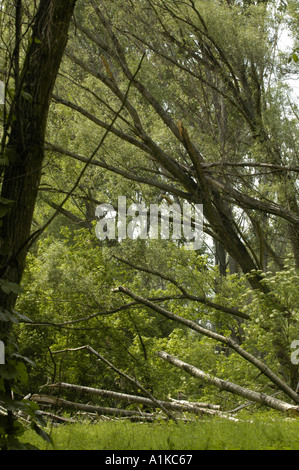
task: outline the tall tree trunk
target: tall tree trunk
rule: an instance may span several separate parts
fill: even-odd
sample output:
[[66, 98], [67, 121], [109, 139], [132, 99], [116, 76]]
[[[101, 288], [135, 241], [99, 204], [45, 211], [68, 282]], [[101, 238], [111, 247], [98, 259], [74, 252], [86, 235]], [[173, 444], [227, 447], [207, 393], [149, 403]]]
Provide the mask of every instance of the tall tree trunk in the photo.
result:
[[[9, 164], [4, 170], [2, 182], [1, 199], [12, 201], [10, 211], [3, 217], [0, 229], [0, 276], [2, 280], [19, 284], [24, 270], [33, 215], [39, 186], [44, 155], [44, 141], [49, 108], [53, 89], [68, 38], [68, 31], [76, 0], [40, 0], [32, 29], [31, 42], [21, 70], [19, 74], [19, 53], [15, 54], [15, 100], [10, 112], [11, 124], [8, 141], [4, 149], [6, 155], [9, 159]], [[0, 321], [0, 340], [4, 342], [6, 356], [8, 361], [12, 352], [10, 348], [12, 343], [10, 334], [12, 327], [11, 321]], [[14, 292], [0, 291], [0, 311], [11, 311], [14, 307], [17, 296]], [[16, 44], [15, 53], [20, 50], [20, 39], [19, 30], [22, 2], [18, 0], [16, 4]], [[9, 410], [7, 421], [4, 426], [6, 435], [14, 434], [14, 423], [12, 412]], [[1, 398], [9, 400], [13, 381], [6, 378], [4, 382], [5, 395]]]
[[[4, 217], [0, 232], [0, 277], [13, 282], [20, 283], [25, 263], [27, 251], [27, 243], [30, 236], [31, 224], [40, 180], [44, 154], [44, 140], [50, 102], [54, 85], [67, 42], [69, 25], [76, 0], [41, 0], [38, 9], [33, 27], [31, 44], [25, 60], [19, 82], [19, 87], [16, 91], [16, 118], [12, 124], [6, 152], [10, 157], [10, 162], [4, 173], [1, 193], [1, 197], [13, 201], [10, 212]], [[16, 297], [1, 294], [0, 299], [2, 307], [7, 308], [13, 307]]]
[[226, 270], [227, 266], [226, 257], [226, 252], [223, 246], [218, 241], [214, 240], [215, 258], [215, 262], [216, 266], [219, 266], [219, 272], [221, 276], [226, 276]]

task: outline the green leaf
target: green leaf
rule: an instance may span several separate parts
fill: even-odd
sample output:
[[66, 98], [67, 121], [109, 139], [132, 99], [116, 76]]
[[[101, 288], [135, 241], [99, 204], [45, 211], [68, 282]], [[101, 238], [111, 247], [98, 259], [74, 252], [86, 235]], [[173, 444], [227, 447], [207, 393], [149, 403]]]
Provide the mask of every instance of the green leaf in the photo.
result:
[[22, 384], [27, 383], [28, 379], [28, 374], [26, 366], [23, 362], [18, 362], [16, 365], [17, 377]]
[[31, 319], [27, 316], [16, 311], [13, 311], [14, 314], [18, 317], [24, 321], [29, 323], [33, 323]]
[[20, 359], [28, 363], [33, 366], [35, 366], [35, 363], [29, 358], [16, 353], [13, 353], [12, 356], [13, 357]]
[[33, 98], [31, 94], [22, 90], [21, 92], [21, 96], [27, 101], [31, 103], [33, 102]]
[[0, 217], [3, 217], [9, 212], [11, 204], [15, 201], [13, 201], [9, 200], [2, 197], [0, 197]]
[[[4, 292], [8, 294], [11, 293], [19, 294], [23, 293], [23, 289], [17, 284], [4, 279], [0, 279], [0, 287]], [[18, 312], [13, 312], [16, 313]]]
[[0, 310], [0, 321], [7, 322], [11, 322], [17, 324], [19, 323], [18, 319], [12, 314], [9, 311], [5, 310]]
[[35, 423], [33, 423], [32, 427], [37, 434], [41, 437], [47, 442], [53, 445], [54, 447], [54, 444], [52, 439], [50, 435], [48, 434], [41, 428]]

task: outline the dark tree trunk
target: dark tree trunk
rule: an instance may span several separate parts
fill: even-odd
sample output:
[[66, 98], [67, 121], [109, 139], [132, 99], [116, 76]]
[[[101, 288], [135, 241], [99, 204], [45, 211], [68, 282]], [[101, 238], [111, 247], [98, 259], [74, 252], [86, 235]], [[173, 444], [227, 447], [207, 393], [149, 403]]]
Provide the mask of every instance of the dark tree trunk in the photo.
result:
[[[1, 219], [0, 234], [0, 279], [19, 284], [24, 270], [33, 215], [40, 181], [44, 155], [44, 141], [49, 108], [53, 89], [68, 38], [68, 31], [76, 0], [40, 0], [32, 31], [31, 42], [25, 58], [21, 73], [19, 73], [19, 63], [20, 37], [19, 33], [22, 1], [16, 2], [16, 43], [14, 63], [15, 79], [15, 100], [10, 112], [11, 123], [7, 145], [3, 149], [10, 162], [2, 174], [1, 198], [12, 201], [10, 211]], [[0, 321], [0, 340], [4, 343], [6, 360], [12, 365], [11, 359], [16, 351], [12, 350], [14, 343], [11, 339], [12, 321]], [[18, 295], [0, 290], [0, 311], [11, 311], [14, 307]], [[1, 424], [4, 435], [13, 436], [15, 432], [13, 413], [9, 410], [7, 415]], [[3, 379], [4, 393], [1, 391], [1, 400], [5, 403], [9, 402], [14, 382], [13, 374], [11, 379]], [[7, 444], [3, 441], [1, 448], [6, 450]]]
[[227, 261], [226, 260], [226, 252], [224, 248], [218, 241], [214, 240], [215, 254], [215, 262], [216, 266], [219, 266], [219, 271], [220, 275], [225, 276], [226, 276]]
[[[41, 173], [44, 156], [44, 147], [45, 131], [52, 92], [68, 37], [68, 31], [76, 0], [41, 0], [38, 9], [32, 33], [32, 41], [25, 60], [19, 80], [19, 87], [16, 91], [16, 102], [14, 108], [16, 119], [12, 122], [7, 148], [10, 159], [9, 166], [4, 170], [1, 197], [13, 201], [10, 212], [4, 217], [0, 232], [0, 277], [19, 284], [23, 273], [27, 252], [27, 245], [30, 235], [31, 225]], [[15, 297], [0, 294], [1, 307], [8, 308], [14, 307]]]

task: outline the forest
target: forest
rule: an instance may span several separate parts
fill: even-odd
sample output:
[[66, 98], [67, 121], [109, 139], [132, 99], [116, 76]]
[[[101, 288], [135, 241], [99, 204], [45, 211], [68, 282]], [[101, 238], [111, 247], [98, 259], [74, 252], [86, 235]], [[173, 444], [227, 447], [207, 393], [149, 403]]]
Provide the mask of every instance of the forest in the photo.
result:
[[[268, 448], [299, 449], [298, 435], [299, 397], [299, 160], [298, 156], [299, 118], [299, 3], [291, 0], [0, 0], [0, 401], [0, 450], [35, 449], [31, 432], [52, 446], [51, 428], [58, 432], [75, 425], [79, 436], [87, 422], [91, 433], [99, 425], [107, 436], [116, 427], [147, 425], [176, 434], [182, 427], [186, 446], [194, 425], [227, 427], [225, 432], [247, 433], [252, 419], [271, 420], [297, 436], [287, 444], [272, 443]], [[115, 446], [112, 436], [105, 449]], [[134, 428], [135, 435], [145, 428]], [[230, 444], [223, 438], [223, 449]]]

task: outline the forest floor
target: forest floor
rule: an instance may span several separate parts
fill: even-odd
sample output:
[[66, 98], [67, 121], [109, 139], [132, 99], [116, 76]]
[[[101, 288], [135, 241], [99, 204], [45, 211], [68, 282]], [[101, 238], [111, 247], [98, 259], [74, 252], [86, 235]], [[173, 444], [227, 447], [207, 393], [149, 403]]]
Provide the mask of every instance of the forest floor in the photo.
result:
[[136, 423], [120, 421], [103, 421], [92, 424], [87, 423], [67, 424], [56, 427], [51, 427], [47, 430], [53, 440], [54, 446], [46, 442], [32, 431], [27, 431], [22, 440], [37, 446], [40, 450], [190, 450], [299, 450], [299, 418], [289, 418], [268, 416], [267, 413], [235, 422], [218, 418], [204, 419], [193, 422], [176, 424], [172, 422], [164, 423]]

